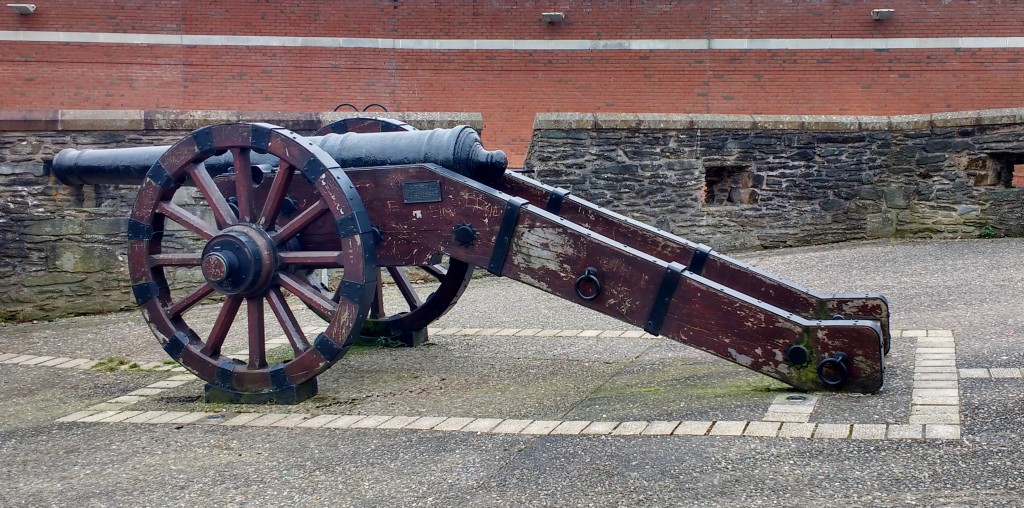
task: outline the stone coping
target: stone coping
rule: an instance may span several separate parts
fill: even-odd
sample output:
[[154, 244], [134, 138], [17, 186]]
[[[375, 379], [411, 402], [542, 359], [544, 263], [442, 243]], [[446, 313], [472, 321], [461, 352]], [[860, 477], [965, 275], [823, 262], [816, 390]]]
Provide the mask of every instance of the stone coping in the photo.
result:
[[94, 131], [193, 130], [207, 125], [230, 122], [263, 122], [281, 126], [296, 131], [312, 131], [340, 119], [362, 116], [386, 118], [402, 121], [420, 129], [451, 128], [460, 125], [468, 125], [479, 131], [484, 127], [481, 113], [449, 112], [307, 112], [259, 111], [178, 110], [0, 110], [0, 131]]
[[844, 131], [848, 132], [922, 130], [984, 125], [1013, 124], [1024, 124], [1024, 108], [1006, 108], [985, 110], [908, 115], [884, 116], [775, 115], [632, 113], [538, 113], [535, 118], [533, 130], [643, 129], [648, 130], [719, 129], [765, 130]]

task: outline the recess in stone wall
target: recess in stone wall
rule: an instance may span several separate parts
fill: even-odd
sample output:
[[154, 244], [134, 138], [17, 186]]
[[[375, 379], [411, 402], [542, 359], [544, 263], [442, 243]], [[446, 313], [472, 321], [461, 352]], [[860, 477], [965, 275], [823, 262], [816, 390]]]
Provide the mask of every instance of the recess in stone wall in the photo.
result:
[[702, 203], [707, 206], [723, 206], [753, 204], [757, 202], [759, 197], [758, 191], [754, 187], [754, 176], [749, 166], [741, 165], [709, 165], [705, 164], [705, 185], [703, 190]]
[[1017, 188], [1024, 187], [1024, 153], [1012, 152], [993, 152], [979, 155], [967, 161], [965, 167], [967, 174], [974, 177], [974, 186]]

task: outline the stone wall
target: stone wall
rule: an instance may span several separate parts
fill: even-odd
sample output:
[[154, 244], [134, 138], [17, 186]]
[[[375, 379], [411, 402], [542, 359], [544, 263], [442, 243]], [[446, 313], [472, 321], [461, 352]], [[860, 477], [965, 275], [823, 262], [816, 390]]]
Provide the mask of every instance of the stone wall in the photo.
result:
[[881, 238], [970, 238], [999, 235], [1024, 236], [1024, 189], [1015, 187], [1024, 179], [1024, 109], [884, 117], [817, 117], [737, 115], [538, 114], [525, 169], [536, 171], [535, 177], [549, 184], [569, 188], [578, 196], [682, 236], [725, 250], [792, 246]]
[[[49, 173], [44, 164], [63, 148], [106, 148], [171, 144], [192, 130], [208, 124], [232, 121], [261, 121], [280, 125], [301, 133], [310, 133], [325, 124], [352, 115], [341, 113], [302, 113], [199, 111], [0, 111], [0, 321], [42, 319], [134, 308], [127, 271], [125, 229], [134, 200], [135, 187], [101, 186], [65, 186]], [[441, 113], [389, 113], [387, 117], [402, 120], [421, 129], [469, 124], [480, 130], [482, 123], [480, 114]]]

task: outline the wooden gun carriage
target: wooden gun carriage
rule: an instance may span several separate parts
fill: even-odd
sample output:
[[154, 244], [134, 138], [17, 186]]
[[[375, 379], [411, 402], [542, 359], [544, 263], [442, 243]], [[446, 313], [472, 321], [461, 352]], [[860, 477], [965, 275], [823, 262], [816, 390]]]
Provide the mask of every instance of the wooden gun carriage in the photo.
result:
[[[171, 357], [207, 382], [207, 400], [296, 402], [316, 393], [316, 376], [341, 358], [360, 335], [403, 338], [420, 333], [455, 304], [478, 266], [638, 327], [710, 353], [803, 390], [835, 390], [868, 393], [880, 390], [890, 340], [886, 298], [876, 294], [822, 295], [774, 277], [712, 250], [633, 220], [507, 169], [504, 152], [485, 150], [476, 132], [467, 127], [421, 131], [391, 119], [356, 118], [336, 122], [308, 138], [268, 124], [229, 123], [200, 128], [171, 146], [59, 152], [51, 166], [63, 183], [141, 185], [128, 225], [128, 261], [134, 296], [153, 332]], [[248, 351], [245, 359], [230, 358], [222, 348], [243, 303], [246, 308]], [[179, 267], [200, 268], [203, 282], [185, 295], [172, 295], [166, 270]], [[410, 309], [389, 315], [382, 307], [381, 269], [390, 273]], [[402, 267], [421, 267], [441, 282], [429, 297], [419, 298]], [[327, 322], [317, 335], [304, 331], [288, 300], [299, 301]], [[196, 333], [191, 313], [204, 300], [220, 306], [209, 333]], [[176, 191], [190, 186], [199, 190], [210, 213], [196, 214], [175, 202]], [[268, 361], [267, 337], [285, 335], [293, 355], [282, 361]], [[198, 246], [193, 250], [170, 249], [163, 241], [176, 228], [193, 234]], [[342, 273], [332, 289], [313, 275], [322, 268]], [[268, 327], [265, 307], [276, 322]]]

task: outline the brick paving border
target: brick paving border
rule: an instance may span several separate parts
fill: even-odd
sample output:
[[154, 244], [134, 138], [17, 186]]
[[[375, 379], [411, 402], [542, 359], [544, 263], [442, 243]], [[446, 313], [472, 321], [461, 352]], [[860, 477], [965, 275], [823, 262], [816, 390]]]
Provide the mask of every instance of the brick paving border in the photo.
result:
[[[894, 337], [916, 339], [914, 381], [909, 422], [897, 424], [831, 424], [809, 422], [819, 397], [812, 394], [779, 394], [760, 421], [627, 421], [535, 420], [436, 416], [291, 414], [252, 412], [234, 414], [194, 412], [152, 411], [129, 411], [128, 407], [151, 396], [200, 380], [191, 374], [178, 374], [127, 394], [89, 407], [56, 420], [62, 422], [121, 424], [160, 423], [319, 429], [361, 429], [450, 432], [454, 431], [484, 434], [637, 436], [709, 436], [761, 438], [891, 440], [898, 439], [957, 440], [961, 438], [959, 378], [1021, 379], [1024, 372], [1020, 368], [956, 369], [955, 337], [950, 330], [906, 330], [893, 332]], [[429, 331], [437, 335], [492, 335], [530, 337], [548, 337], [655, 338], [648, 334], [635, 331], [588, 330], [448, 328]], [[0, 364], [16, 364], [42, 367], [90, 369], [100, 360], [65, 358], [0, 352]], [[139, 363], [139, 370], [167, 370], [180, 372], [185, 369], [160, 362]]]

